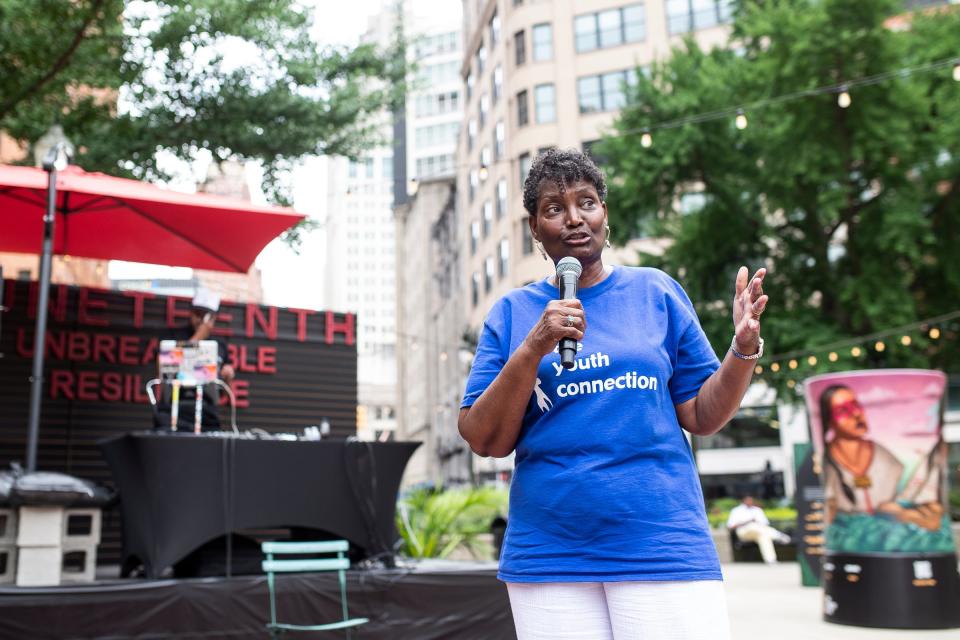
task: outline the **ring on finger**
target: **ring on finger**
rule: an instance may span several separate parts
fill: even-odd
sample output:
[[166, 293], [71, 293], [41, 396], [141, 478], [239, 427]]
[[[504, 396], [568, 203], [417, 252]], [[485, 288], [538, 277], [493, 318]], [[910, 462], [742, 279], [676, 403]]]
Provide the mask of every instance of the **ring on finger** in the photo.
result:
[[566, 323], [566, 326], [570, 327], [574, 326], [576, 319], [571, 315], [567, 315], [565, 319]]

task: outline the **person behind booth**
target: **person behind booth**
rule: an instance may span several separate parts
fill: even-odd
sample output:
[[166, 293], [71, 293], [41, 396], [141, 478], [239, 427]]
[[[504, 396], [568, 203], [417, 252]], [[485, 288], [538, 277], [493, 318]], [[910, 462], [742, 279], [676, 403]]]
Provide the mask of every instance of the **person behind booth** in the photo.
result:
[[786, 544], [791, 541], [790, 536], [772, 527], [762, 507], [755, 505], [752, 496], [746, 495], [741, 498], [741, 503], [731, 510], [726, 526], [738, 540], [745, 542], [754, 542], [758, 545], [765, 564], [775, 564], [777, 559], [774, 542]]
[[[523, 201], [531, 234], [551, 262], [572, 256], [582, 264], [578, 299], [560, 300], [555, 278], [546, 278], [509, 292], [495, 303], [484, 322], [461, 406], [458, 429], [476, 454], [503, 458], [515, 452], [515, 470], [510, 489], [509, 514], [497, 576], [506, 584], [519, 640], [658, 638], [677, 640], [723, 640], [730, 637], [720, 564], [711, 535], [693, 455], [683, 430], [703, 437], [717, 432], [736, 413], [761, 353], [760, 319], [768, 300], [762, 289], [765, 268], [750, 278], [746, 267], [739, 268], [732, 289], [732, 346], [721, 365], [702, 329], [691, 301], [679, 283], [655, 268], [605, 267], [601, 257], [609, 235], [605, 178], [591, 159], [579, 150], [550, 149], [537, 156], [524, 183]], [[571, 370], [562, 368], [556, 345], [563, 337], [577, 340], [582, 348]]]
[[[225, 361], [227, 354], [226, 345], [221, 337], [211, 337], [220, 303], [218, 294], [200, 288], [192, 300], [189, 322], [168, 332], [162, 339], [184, 342], [196, 342], [214, 339], [218, 345], [219, 378], [228, 384], [235, 378], [235, 372], [232, 366]], [[201, 425], [204, 430], [217, 430], [221, 426], [218, 408], [220, 395], [218, 385], [206, 384], [203, 390]], [[191, 388], [184, 388], [180, 390], [178, 425], [178, 430], [192, 431], [194, 424], [194, 416], [195, 390]], [[161, 397], [158, 401], [154, 427], [158, 429], [169, 429], [171, 417], [171, 394], [166, 385], [161, 385]]]

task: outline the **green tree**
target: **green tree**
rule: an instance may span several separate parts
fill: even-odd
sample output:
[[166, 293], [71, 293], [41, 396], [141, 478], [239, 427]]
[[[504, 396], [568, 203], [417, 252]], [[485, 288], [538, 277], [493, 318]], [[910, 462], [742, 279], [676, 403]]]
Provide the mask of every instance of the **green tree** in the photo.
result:
[[260, 161], [265, 169], [267, 197], [283, 203], [285, 192], [278, 176], [298, 158], [308, 154], [355, 155], [380, 138], [384, 110], [391, 106], [404, 79], [403, 56], [392, 56], [367, 44], [352, 49], [320, 46], [309, 36], [313, 20], [308, 10], [294, 0], [165, 0], [134, 2], [119, 0], [0, 0], [0, 128], [17, 139], [33, 143], [57, 120], [80, 151], [76, 163], [89, 170], [149, 179], [165, 177], [157, 162], [157, 152], [162, 150], [188, 161], [206, 149], [217, 162], [229, 159]]
[[[611, 224], [621, 240], [643, 234], [666, 236], [673, 241], [662, 256], [646, 255], [643, 260], [680, 278], [690, 293], [714, 347], [722, 354], [731, 340], [730, 307], [735, 271], [740, 264], [770, 267], [765, 289], [773, 298], [763, 323], [770, 353], [802, 349], [894, 327], [960, 308], [960, 241], [955, 230], [960, 222], [960, 83], [952, 81], [949, 65], [934, 71], [894, 75], [883, 82], [849, 89], [853, 104], [842, 109], [836, 92], [779, 101], [777, 97], [949, 58], [960, 49], [960, 11], [946, 9], [931, 15], [914, 15], [911, 29], [893, 31], [884, 22], [901, 10], [894, 0], [743, 0], [736, 10], [730, 49], [702, 51], [692, 39], [639, 79], [631, 99], [600, 148], [610, 180]], [[894, 343], [882, 353], [869, 351], [855, 363], [847, 350], [836, 364], [821, 357], [816, 369], [909, 365], [946, 366], [956, 362], [956, 341], [919, 339], [909, 348]], [[760, 103], [745, 112], [749, 126], [739, 131], [728, 108]], [[725, 117], [692, 123], [684, 119], [717, 111]], [[643, 148], [640, 135], [652, 128], [653, 145]], [[812, 369], [804, 364], [795, 375], [809, 375]]]

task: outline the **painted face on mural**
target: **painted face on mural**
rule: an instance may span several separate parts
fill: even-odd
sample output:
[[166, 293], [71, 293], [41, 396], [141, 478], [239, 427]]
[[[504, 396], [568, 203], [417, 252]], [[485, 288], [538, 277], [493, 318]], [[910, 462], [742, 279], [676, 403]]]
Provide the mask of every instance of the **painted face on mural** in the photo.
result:
[[831, 425], [837, 438], [863, 438], [868, 429], [863, 408], [852, 391], [848, 389], [840, 389], [830, 398], [831, 416]]

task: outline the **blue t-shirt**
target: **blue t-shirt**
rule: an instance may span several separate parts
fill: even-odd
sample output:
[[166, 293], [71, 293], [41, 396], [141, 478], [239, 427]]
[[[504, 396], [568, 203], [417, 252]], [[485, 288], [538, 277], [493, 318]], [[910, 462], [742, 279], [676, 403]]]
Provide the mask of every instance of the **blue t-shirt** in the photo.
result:
[[[579, 292], [588, 323], [573, 370], [562, 369], [557, 350], [542, 359], [515, 450], [515, 469], [510, 491], [510, 512], [500, 562], [499, 579], [509, 582], [538, 582], [721, 579], [720, 567], [710, 533], [692, 452], [677, 420], [674, 406], [691, 399], [720, 364], [701, 328], [692, 305], [679, 283], [656, 269], [615, 267], [605, 280]], [[484, 324], [461, 407], [470, 407], [491, 383], [539, 319], [548, 301], [558, 298], [558, 289], [545, 280], [512, 291], [494, 305]]]

